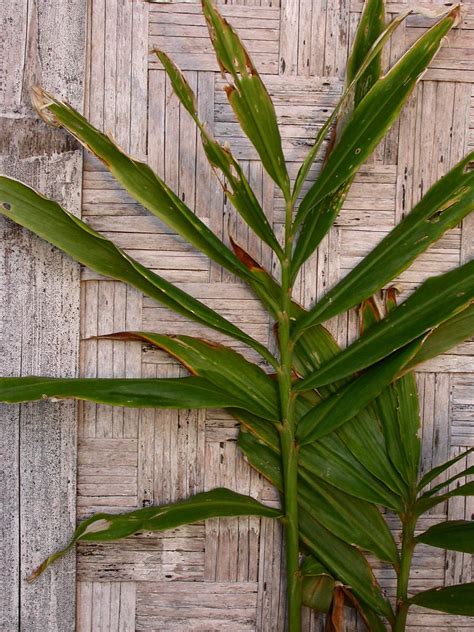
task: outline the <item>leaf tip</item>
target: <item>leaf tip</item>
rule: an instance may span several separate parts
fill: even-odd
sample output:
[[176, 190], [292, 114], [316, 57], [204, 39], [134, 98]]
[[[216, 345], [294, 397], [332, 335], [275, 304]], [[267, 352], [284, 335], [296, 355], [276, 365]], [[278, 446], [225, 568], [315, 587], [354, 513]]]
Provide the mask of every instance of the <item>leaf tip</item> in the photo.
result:
[[49, 558], [47, 558], [36, 568], [25, 578], [28, 583], [31, 584], [35, 582], [44, 571], [45, 571], [49, 564]]
[[60, 126], [59, 122], [49, 108], [55, 103], [54, 98], [41, 87], [36, 85], [31, 88], [31, 96], [32, 104], [37, 113], [40, 117], [43, 120], [47, 123], [56, 127]]

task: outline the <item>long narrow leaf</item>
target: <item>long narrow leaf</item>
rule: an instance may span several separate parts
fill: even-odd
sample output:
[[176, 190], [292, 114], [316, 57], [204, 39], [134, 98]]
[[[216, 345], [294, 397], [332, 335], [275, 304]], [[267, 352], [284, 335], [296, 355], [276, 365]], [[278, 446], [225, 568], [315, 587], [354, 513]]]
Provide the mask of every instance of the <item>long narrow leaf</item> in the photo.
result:
[[311, 473], [317, 486], [319, 478], [350, 495], [386, 507], [395, 511], [402, 511], [403, 507], [400, 497], [364, 467], [353, 455], [338, 436], [334, 433], [310, 445], [302, 446], [300, 450], [300, 467]]
[[303, 263], [320, 242], [331, 226], [341, 205], [331, 203], [321, 204], [324, 199], [350, 180], [372, 152], [378, 143], [396, 119], [417, 82], [438, 50], [444, 37], [459, 20], [459, 6], [455, 5], [449, 13], [420, 38], [390, 70], [386, 75], [375, 84], [363, 99], [347, 122], [337, 145], [331, 153], [319, 178], [306, 195], [300, 205], [295, 221], [295, 227], [299, 227], [306, 218], [295, 249], [293, 261], [293, 278]]
[[474, 475], [474, 466], [471, 466], [455, 474], [446, 480], [436, 485], [422, 495], [425, 497], [432, 496], [445, 488], [450, 486], [454, 482], [461, 478], [465, 478]]
[[[391, 607], [382, 595], [381, 590], [365, 558], [356, 547], [352, 546], [336, 536], [317, 520], [317, 513], [305, 502], [300, 506], [299, 513], [300, 532], [302, 540], [307, 547], [328, 569], [337, 579], [350, 586], [356, 595], [378, 613], [388, 617], [392, 616]], [[282, 488], [281, 470], [278, 455], [267, 449], [255, 449], [255, 443], [251, 436], [247, 434], [246, 438], [239, 443], [251, 464], [272, 482], [277, 487]]]
[[[418, 470], [421, 445], [419, 436], [420, 422], [419, 404], [416, 380], [414, 374], [410, 372], [388, 386], [380, 395], [374, 403], [374, 408], [381, 422], [390, 459], [407, 484], [412, 494], [415, 493], [418, 476]], [[361, 323], [361, 334], [382, 317], [376, 301], [372, 298], [362, 303], [359, 312]], [[385, 293], [385, 311], [389, 312], [396, 307], [396, 288], [389, 288]]]
[[203, 10], [209, 30], [210, 36], [222, 74], [230, 82], [226, 87], [227, 97], [243, 130], [255, 147], [266, 170], [282, 191], [287, 200], [290, 196], [290, 184], [282, 149], [280, 134], [272, 101], [248, 53], [237, 34], [217, 10], [212, 0], [203, 0]]
[[458, 520], [454, 521], [446, 521], [435, 525], [416, 537], [416, 541], [435, 547], [451, 550], [474, 554], [474, 521], [466, 520]]
[[351, 419], [343, 424], [336, 432], [347, 448], [362, 465], [396, 494], [405, 499], [407, 491], [405, 482], [393, 466], [388, 456], [385, 439], [382, 430], [376, 417], [369, 406]]
[[[399, 512], [403, 510], [399, 489], [403, 489], [384, 452], [383, 438], [376, 424], [376, 420], [370, 419], [364, 414], [345, 424], [339, 433], [333, 433], [310, 445], [300, 446], [299, 467], [303, 470], [310, 473], [315, 485], [321, 480], [348, 494]], [[277, 457], [273, 463], [273, 479], [281, 475], [278, 457], [280, 447], [279, 436], [275, 427], [241, 409], [229, 411], [243, 424], [238, 441], [245, 453], [252, 452], [253, 460], [264, 459], [268, 468], [271, 461], [268, 451], [259, 448], [259, 444], [270, 449]]]
[[29, 187], [13, 179], [0, 176], [0, 213], [32, 231], [44, 239], [61, 249], [79, 262], [104, 275], [128, 283], [178, 313], [248, 344], [260, 353], [270, 362], [274, 362], [267, 349], [226, 319], [191, 296], [143, 266], [130, 257], [108, 240], [56, 203], [47, 199]]
[[[337, 118], [341, 112], [347, 109], [347, 102], [353, 91], [359, 84], [359, 80], [363, 78], [366, 72], [371, 72], [372, 64], [377, 64], [383, 47], [393, 33], [403, 21], [413, 10], [408, 9], [395, 17], [372, 44], [361, 64], [358, 59], [354, 64], [354, 71], [356, 64], [358, 65], [356, 73], [352, 76], [352, 70], [350, 71], [352, 77], [346, 76], [346, 86], [341, 97], [332, 113], [318, 133], [315, 142], [304, 161], [297, 175], [293, 193], [293, 200], [296, 201], [305, 180], [313, 163], [332, 124]], [[379, 18], [376, 13], [379, 9], [375, 6], [376, 2], [371, 2], [369, 11], [373, 12], [372, 17], [373, 25], [372, 32], [378, 28], [376, 25]]]
[[446, 501], [453, 497], [462, 496], [474, 496], [474, 482], [469, 482], [439, 496], [423, 495], [417, 502], [415, 506], [416, 515], [421, 515], [437, 505]]
[[[320, 454], [320, 472], [331, 473], [331, 483], [347, 492], [371, 501], [373, 496], [367, 496], [367, 485], [371, 485], [373, 493], [381, 494], [385, 500], [376, 502], [393, 509], [402, 508], [400, 496], [405, 494], [406, 488], [400, 476], [391, 464], [386, 451], [385, 441], [377, 419], [370, 408], [366, 408], [332, 434], [326, 436], [311, 446], [302, 446], [301, 451], [301, 458], [307, 449], [312, 448]], [[334, 339], [324, 327], [317, 325], [306, 329], [296, 343], [293, 356], [293, 364], [296, 371], [301, 377], [306, 377], [339, 353], [340, 349]], [[324, 400], [330, 397], [347, 384], [349, 380], [345, 379], [317, 389]], [[334, 468], [329, 468], [329, 463], [339, 463], [340, 472], [336, 472]], [[361, 488], [357, 482], [358, 475], [365, 479], [365, 485]], [[363, 472], [370, 474], [368, 481]], [[329, 454], [325, 454], [325, 449], [329, 450]], [[317, 458], [313, 452], [312, 459]], [[351, 475], [350, 469], [354, 470]]]
[[474, 616], [474, 583], [463, 584], [436, 588], [419, 593], [409, 599], [409, 603], [431, 609], [456, 615]]
[[53, 378], [32, 376], [30, 377], [14, 377], [0, 378], [0, 402], [15, 403], [48, 399], [54, 400], [75, 399], [116, 406], [143, 408], [196, 408], [246, 407], [247, 403], [226, 392], [217, 390], [213, 384], [203, 378], [195, 377], [152, 379], [130, 378]]
[[312, 484], [312, 479], [306, 471], [301, 480], [305, 481], [307, 485], [300, 484], [299, 495], [303, 506], [311, 507], [311, 513], [315, 512], [318, 519], [326, 528], [349, 544], [355, 544], [365, 550], [373, 552], [378, 558], [395, 566], [399, 563], [396, 545], [386, 523], [383, 519], [378, 509], [371, 503], [354, 498], [334, 488], [320, 480], [317, 485]]
[[264, 517], [275, 518], [281, 517], [281, 511], [264, 505], [252, 498], [224, 488], [217, 488], [211, 491], [199, 493], [188, 499], [167, 505], [147, 507], [123, 514], [115, 514], [99, 513], [81, 522], [77, 528], [72, 539], [66, 548], [50, 556], [29, 576], [28, 581], [34, 581], [50, 565], [65, 554], [79, 541], [94, 542], [105, 542], [120, 539], [141, 531], [162, 531], [214, 517], [229, 517], [255, 515]]
[[418, 489], [421, 490], [441, 474], [455, 464], [460, 460], [466, 457], [474, 451], [474, 448], [470, 448], [448, 461], [440, 465], [435, 467], [426, 473], [420, 481], [418, 485]]
[[474, 210], [474, 171], [466, 170], [474, 160], [473, 151], [432, 187], [410, 213], [345, 277], [318, 302], [301, 321], [297, 326], [301, 329], [328, 319], [354, 306], [374, 294], [411, 264], [415, 259], [448, 230], [459, 224], [464, 217]]
[[384, 430], [389, 454], [392, 462], [412, 490], [416, 487], [420, 454], [420, 440], [418, 436], [420, 425], [419, 403], [415, 375], [409, 373], [393, 383], [382, 392], [376, 403], [376, 408]]
[[266, 419], [272, 419], [276, 421], [280, 420], [277, 383], [268, 376], [261, 368], [245, 359], [242, 355], [220, 344], [188, 336], [169, 336], [151, 332], [124, 332], [105, 336], [105, 338], [123, 340], [138, 340], [160, 348], [176, 358], [193, 374], [203, 378], [215, 386], [217, 391], [221, 390], [229, 393], [237, 399], [247, 403], [247, 410]]
[[[381, 73], [381, 52], [385, 43], [396, 29], [410, 12], [409, 10], [398, 16], [385, 28], [384, 9], [384, 0], [366, 0], [355, 36], [352, 50], [347, 63], [345, 89], [334, 111], [318, 134], [316, 141], [304, 162], [298, 174], [294, 191], [294, 200], [299, 194], [302, 184], [332, 122], [336, 120], [329, 143], [324, 163], [337, 144], [342, 130], [351, 114], [365, 95], [379, 78]], [[320, 208], [315, 209], [314, 213], [318, 214], [326, 212], [335, 217], [339, 214], [352, 183], [353, 177], [319, 203]], [[316, 248], [319, 238], [317, 234], [313, 232], [313, 239], [308, 241], [305, 252], [301, 251], [303, 261]], [[298, 271], [299, 264], [296, 260], [291, 273], [294, 279]], [[328, 210], [322, 208], [324, 204]]]
[[424, 341], [420, 349], [406, 367], [408, 369], [414, 367], [451, 349], [474, 335], [474, 304], [472, 304], [431, 331]]
[[382, 320], [373, 325], [369, 330], [343, 351], [323, 366], [306, 380], [307, 384], [314, 388], [346, 377], [375, 363], [441, 324], [467, 307], [474, 299], [474, 261], [470, 261], [457, 269], [427, 280], [408, 298]]
[[[330, 485], [318, 476], [314, 476], [306, 469], [300, 468], [298, 495], [298, 502], [329, 531], [347, 543], [372, 552], [381, 560], [389, 562], [395, 567], [398, 563], [398, 554], [393, 538], [377, 507], [373, 504], [353, 497]], [[239, 438], [239, 445], [251, 464], [282, 490], [280, 451], [273, 451], [247, 432], [243, 432]]]
[[[313, 408], [298, 424], [297, 433], [298, 440], [302, 444], [310, 443], [328, 434], [359, 413], [370, 403], [387, 387], [417, 350], [420, 341], [416, 341], [391, 356], [388, 360], [372, 366], [367, 372], [321, 403]], [[311, 386], [311, 377], [305, 380], [299, 385], [297, 390], [305, 390]]]
[[296, 220], [296, 225], [300, 224], [308, 214], [313, 206], [351, 177], [365, 161], [385, 133], [396, 119], [401, 109], [420, 77], [427, 67], [439, 48], [444, 37], [459, 20], [459, 5], [455, 5], [446, 16], [420, 37], [383, 78], [377, 81], [359, 105], [344, 130], [336, 149], [332, 152], [320, 177], [308, 192], [299, 208]]
[[200, 130], [204, 151], [213, 168], [224, 176], [226, 181], [220, 176], [219, 180], [225, 193], [241, 216], [256, 234], [280, 255], [282, 251], [270, 224], [264, 213], [262, 208], [248, 182], [239, 163], [233, 156], [229, 148], [223, 146], [213, 138], [199, 118], [195, 96], [183, 74], [166, 53], [155, 48], [154, 51], [160, 60], [172, 84], [174, 90], [182, 104], [191, 116]]
[[[370, 49], [384, 31], [385, 27], [385, 10], [383, 0], [366, 0], [364, 6], [355, 36], [350, 56], [347, 63], [346, 72], [346, 83], [350, 84], [356, 77], [365, 60], [370, 53]], [[359, 79], [355, 87], [354, 102], [356, 106], [379, 78], [381, 74], [381, 53], [378, 53]]]
[[309, 515], [305, 509], [301, 509], [299, 513], [300, 529], [302, 540], [307, 547], [328, 569], [332, 573], [344, 583], [351, 587], [355, 595], [368, 605], [376, 612], [390, 619], [394, 618], [390, 604], [383, 596], [379, 585], [372, 572], [371, 568], [362, 554], [355, 548], [343, 542]]
[[88, 121], [69, 105], [60, 101], [40, 88], [35, 88], [34, 99], [38, 112], [47, 122], [64, 127], [70, 133], [85, 147], [101, 160], [120, 184], [141, 204], [190, 243], [221, 265], [244, 279], [248, 276], [247, 270], [240, 263], [233, 254], [220, 240], [145, 163], [135, 160], [123, 152], [110, 138], [93, 127]]

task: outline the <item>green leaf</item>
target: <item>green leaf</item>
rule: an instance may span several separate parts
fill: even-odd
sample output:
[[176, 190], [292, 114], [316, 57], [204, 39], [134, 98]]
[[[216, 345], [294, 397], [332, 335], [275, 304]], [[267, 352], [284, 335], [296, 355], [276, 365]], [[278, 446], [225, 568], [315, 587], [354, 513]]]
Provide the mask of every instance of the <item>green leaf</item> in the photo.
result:
[[474, 304], [472, 304], [431, 331], [424, 341], [420, 349], [407, 366], [407, 369], [418, 365], [447, 351], [471, 337], [474, 333]]
[[474, 521], [458, 520], [448, 521], [433, 526], [423, 533], [416, 537], [416, 541], [435, 547], [474, 554]]
[[419, 593], [409, 599], [409, 603], [418, 605], [427, 608], [456, 615], [474, 616], [474, 583], [463, 584], [436, 588]]
[[[384, 31], [385, 27], [385, 12], [383, 0], [366, 0], [355, 36], [350, 56], [347, 63], [346, 72], [346, 83], [349, 84], [355, 79], [359, 70], [368, 56], [373, 45]], [[365, 95], [379, 78], [381, 74], [381, 53], [378, 53], [358, 81], [355, 88], [354, 103], [357, 106]]]
[[203, 378], [197, 377], [151, 379], [133, 378], [53, 378], [33, 376], [29, 377], [12, 377], [0, 378], [0, 402], [15, 403], [47, 399], [55, 400], [68, 399], [76, 399], [114, 406], [144, 408], [186, 408], [197, 409], [201, 408], [246, 407], [247, 403], [222, 390], [217, 390], [213, 384]]
[[[408, 9], [394, 18], [374, 42], [369, 44], [369, 39], [366, 43], [371, 46], [365, 58], [356, 69], [354, 63], [354, 69], [356, 73], [350, 80], [346, 77], [346, 86], [342, 95], [332, 113], [318, 133], [315, 142], [304, 161], [298, 172], [292, 197], [293, 201], [296, 201], [301, 190], [303, 184], [332, 123], [336, 120], [341, 111], [349, 110], [348, 101], [352, 93], [358, 85], [358, 81], [363, 78], [366, 72], [372, 74], [371, 68], [375, 68], [383, 46], [393, 33], [403, 21], [413, 10]], [[371, 19], [374, 27], [370, 29], [373, 34], [377, 28], [376, 24], [380, 18], [375, 13], [379, 10], [375, 7], [376, 2], [371, 2], [369, 10], [371, 13]], [[347, 191], [344, 192], [340, 191], [343, 200]], [[328, 202], [326, 206], [332, 205], [332, 202]], [[361, 97], [361, 91], [357, 96]], [[309, 256], [310, 252], [303, 260]]]
[[434, 496], [424, 495], [416, 502], [415, 511], [418, 516], [428, 511], [433, 507], [453, 497], [460, 496], [474, 496], [474, 482], [469, 482], [439, 496]]
[[[474, 298], [474, 261], [470, 261], [462, 266], [444, 274], [428, 279], [402, 303], [382, 320], [375, 324], [357, 340], [304, 381], [312, 387], [318, 387], [346, 377], [379, 361], [405, 345], [425, 334], [467, 307]], [[298, 322], [296, 329], [302, 329]]]
[[[317, 520], [318, 515], [312, 513], [311, 507], [300, 506], [299, 513], [301, 538], [308, 548], [328, 569], [332, 575], [344, 583], [351, 586], [354, 593], [362, 600], [377, 612], [386, 616], [391, 616], [391, 608], [389, 603], [384, 599], [379, 586], [365, 558], [357, 548], [348, 544], [333, 534]], [[278, 489], [282, 489], [281, 467], [279, 455], [247, 432], [241, 432], [239, 436], [239, 444], [250, 463], [254, 467], [270, 480]]]
[[451, 477], [435, 486], [423, 494], [423, 498], [424, 497], [432, 496], [446, 487], [447, 487], [460, 478], [464, 478], [470, 476], [474, 474], [474, 466], [471, 466], [457, 473]]
[[455, 226], [474, 209], [474, 171], [469, 171], [468, 166], [474, 162], [474, 152], [472, 152], [434, 185], [414, 208], [361, 262], [318, 302], [298, 324], [298, 328], [303, 329], [309, 325], [327, 320], [359, 303], [374, 294], [409, 266], [415, 259], [448, 230]]
[[392, 462], [403, 477], [407, 484], [412, 487], [416, 486], [420, 456], [420, 440], [418, 436], [420, 425], [419, 402], [415, 374], [409, 373], [393, 383], [382, 392], [376, 402], [376, 408], [384, 430], [389, 454]]
[[301, 475], [298, 494], [299, 502], [330, 531], [346, 542], [357, 546], [364, 550], [373, 552], [380, 560], [388, 562], [395, 566], [399, 563], [398, 552], [392, 535], [378, 508], [370, 503], [348, 495], [320, 480], [315, 484], [313, 478], [308, 473], [303, 471]]
[[244, 342], [256, 350], [273, 365], [274, 361], [266, 348], [216, 312], [140, 264], [94, 230], [53, 201], [47, 199], [29, 187], [13, 179], [0, 176], [0, 213], [32, 231], [50, 243], [58, 247], [81, 263], [102, 274], [129, 284], [178, 313], [184, 316]]
[[[372, 552], [381, 560], [390, 562], [394, 565], [398, 565], [398, 553], [392, 536], [378, 509], [372, 504], [353, 497], [328, 484], [316, 474], [316, 476], [300, 465], [299, 473], [298, 503], [303, 507], [329, 531], [349, 544]], [[264, 475], [282, 490], [283, 486], [281, 472], [280, 450], [271, 448], [245, 431], [240, 433], [238, 443], [252, 466]]]
[[[396, 474], [392, 469], [384, 452], [383, 438], [375, 420], [363, 413], [343, 426], [342, 438], [336, 433], [332, 433], [314, 444], [300, 447], [299, 467], [310, 473], [317, 486], [319, 480], [325, 481], [338, 489], [358, 498], [401, 512], [403, 508], [400, 496], [400, 483]], [[275, 427], [241, 409], [229, 410], [243, 425], [240, 432], [238, 442], [256, 468], [263, 473], [266, 467], [272, 467], [273, 471], [271, 479], [281, 478], [280, 465], [278, 456], [280, 449], [279, 435]], [[258, 444], [268, 447], [274, 453], [273, 457], [260, 448]], [[257, 461], [262, 458], [264, 462], [262, 466], [257, 466]], [[277, 487], [282, 488], [282, 482]]]
[[210, 36], [222, 74], [229, 82], [225, 89], [230, 103], [243, 130], [254, 146], [266, 170], [282, 191], [286, 199], [290, 199], [290, 184], [282, 149], [280, 135], [273, 103], [248, 53], [237, 34], [217, 10], [212, 0], [203, 0], [203, 10], [208, 26]]
[[317, 370], [340, 352], [340, 348], [335, 341], [331, 334], [321, 325], [316, 325], [303, 331], [300, 337], [296, 340], [293, 361], [294, 369], [300, 376], [305, 377]]
[[[335, 486], [351, 494], [396, 510], [402, 510], [400, 495], [406, 491], [402, 480], [389, 461], [383, 435], [378, 421], [369, 407], [344, 424], [338, 431], [321, 439], [312, 446], [302, 446], [301, 457], [312, 449], [308, 462], [315, 461], [312, 467], [313, 475], [317, 466], [321, 477], [331, 476], [327, 480]], [[323, 364], [339, 353], [340, 349], [334, 339], [323, 326], [317, 325], [306, 329], [296, 343], [293, 358], [293, 365], [297, 373], [303, 377], [315, 371]], [[347, 379], [319, 388], [318, 392], [324, 398], [328, 398], [348, 383]], [[310, 464], [304, 466], [312, 469]], [[330, 466], [337, 463], [337, 467]]]
[[403, 511], [403, 505], [399, 496], [363, 466], [348, 449], [336, 433], [334, 433], [311, 445], [301, 446], [299, 463], [301, 468], [311, 473], [316, 482], [321, 479], [329, 483], [333, 486], [353, 496], [391, 509], [395, 511]]
[[[310, 189], [301, 203], [294, 225], [299, 226], [316, 204], [350, 178], [365, 161], [398, 116], [402, 107], [422, 74], [438, 50], [444, 37], [459, 20], [459, 5], [455, 5], [447, 14], [417, 40], [384, 77], [378, 80], [355, 110], [342, 133], [339, 142], [331, 154], [318, 180]], [[312, 218], [314, 223], [319, 218]]]
[[305, 558], [301, 571], [303, 576], [302, 587], [302, 599], [304, 604], [318, 612], [327, 613], [331, 605], [333, 598], [333, 594], [336, 584], [335, 580], [324, 567], [311, 556]]
[[247, 410], [266, 419], [277, 421], [280, 419], [277, 383], [268, 376], [261, 368], [245, 359], [242, 355], [218, 343], [182, 335], [174, 336], [169, 336], [151, 332], [123, 332], [102, 337], [110, 339], [127, 340], [138, 340], [160, 348], [179, 360], [189, 371], [213, 384], [217, 391], [221, 390], [230, 394], [240, 401], [245, 401]]
[[394, 617], [389, 603], [383, 596], [379, 585], [366, 559], [357, 549], [342, 541], [325, 528], [302, 507], [299, 513], [300, 532], [302, 540], [309, 550], [313, 554], [326, 566], [331, 573], [345, 584], [349, 585], [356, 596], [362, 600], [376, 612], [388, 618]]
[[377, 419], [369, 407], [350, 420], [343, 424], [336, 432], [347, 448], [362, 465], [397, 495], [405, 498], [407, 491], [405, 483], [391, 463], [387, 453], [384, 435]]
[[420, 481], [418, 485], [418, 490], [421, 490], [425, 487], [442, 473], [448, 469], [460, 460], [464, 458], [474, 451], [474, 448], [470, 448], [468, 449], [452, 459], [432, 469], [426, 473]]
[[47, 122], [64, 127], [85, 147], [101, 160], [120, 184], [141, 204], [198, 249], [215, 261], [243, 279], [248, 277], [247, 271], [228, 248], [219, 239], [147, 165], [128, 156], [115, 144], [111, 138], [95, 129], [88, 121], [69, 105], [60, 101], [40, 88], [34, 88], [34, 99], [38, 112]]
[[[409, 373], [387, 387], [380, 395], [374, 403], [374, 408], [381, 422], [390, 459], [411, 490], [416, 487], [421, 446], [419, 436], [420, 423], [419, 404], [416, 380], [413, 373]], [[373, 298], [363, 302], [359, 312], [361, 320], [361, 333], [368, 330], [371, 326], [380, 320], [381, 315], [376, 302]], [[396, 288], [389, 288], [385, 293], [385, 311], [389, 312], [396, 307]]]
[[65, 554], [79, 541], [98, 542], [111, 541], [123, 538], [140, 531], [162, 531], [211, 518], [255, 515], [264, 517], [275, 518], [281, 517], [281, 511], [264, 505], [252, 498], [224, 488], [217, 488], [211, 491], [199, 493], [188, 499], [167, 505], [147, 507], [123, 514], [115, 514], [99, 513], [81, 522], [75, 532], [72, 539], [66, 548], [50, 556], [29, 576], [28, 581], [34, 581], [50, 565]]
[[199, 119], [195, 95], [180, 70], [168, 56], [162, 51], [155, 49], [154, 51], [162, 63], [175, 91], [181, 102], [196, 123], [201, 133], [201, 137], [205, 153], [213, 168], [225, 176], [227, 183], [220, 177], [218, 178], [223, 188], [225, 193], [241, 216], [256, 234], [276, 252], [281, 255], [282, 251], [270, 224], [264, 213], [239, 164], [228, 147], [224, 147], [209, 134], [206, 127]]
[[301, 572], [303, 577], [302, 588], [302, 598], [304, 605], [309, 607], [318, 612], [326, 613], [329, 611], [333, 598], [333, 594], [337, 583], [324, 566], [317, 561], [313, 556], [306, 556], [301, 566]]
[[[373, 366], [360, 377], [355, 379], [339, 391], [310, 410], [299, 423], [297, 429], [297, 438], [302, 445], [313, 442], [328, 434], [352, 418], [365, 408], [387, 387], [417, 350], [420, 342], [416, 341], [389, 357], [390, 358]], [[296, 391], [306, 390], [314, 385], [311, 376], [295, 386]]]

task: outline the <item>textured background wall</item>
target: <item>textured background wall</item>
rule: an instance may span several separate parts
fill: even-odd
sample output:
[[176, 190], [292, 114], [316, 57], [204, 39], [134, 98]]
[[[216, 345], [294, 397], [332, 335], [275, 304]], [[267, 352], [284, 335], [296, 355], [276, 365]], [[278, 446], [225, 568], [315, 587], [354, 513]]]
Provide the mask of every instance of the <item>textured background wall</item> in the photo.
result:
[[[283, 203], [231, 115], [198, 3], [151, 4], [138, 0], [89, 0], [85, 112], [92, 122], [113, 135], [129, 153], [148, 162], [215, 232], [226, 239], [229, 232], [270, 270], [276, 266], [269, 253], [248, 233], [227, 203], [204, 158], [195, 128], [173, 94], [160, 64], [148, 51], [155, 44], [172, 54], [198, 95], [199, 111], [219, 139], [232, 144], [277, 231], [283, 220]], [[77, 629], [81, 632], [116, 632], [120, 630], [275, 631], [284, 629], [284, 591], [281, 573], [281, 533], [269, 520], [214, 520], [161, 535], [139, 535], [119, 544], [80, 546], [77, 562], [78, 596]], [[451, 34], [397, 123], [357, 177], [341, 215], [317, 254], [305, 264], [296, 296], [308, 306], [372, 248], [437, 179], [474, 145], [474, 19], [468, 15], [461, 27]], [[98, 510], [119, 511], [176, 499], [220, 483], [268, 502], [277, 500], [274, 491], [244, 463], [235, 446], [237, 425], [225, 412], [144, 412], [86, 405], [79, 407], [77, 511], [79, 518]], [[245, 1], [222, 5], [222, 11], [242, 35], [274, 99], [282, 129], [284, 149], [292, 176], [341, 91], [347, 53], [363, 5], [355, 0]], [[256, 299], [230, 275], [188, 247], [116, 185], [101, 164], [86, 155], [83, 169], [82, 217], [140, 260], [222, 313], [265, 344], [272, 338], [268, 320]], [[179, 376], [180, 368], [161, 353], [130, 343], [85, 340], [91, 336], [127, 329], [145, 329], [167, 332], [203, 333], [201, 328], [177, 317], [124, 285], [83, 270], [81, 297], [81, 373], [86, 376]], [[419, 378], [423, 417], [424, 468], [430, 467], [474, 443], [474, 345], [472, 341], [421, 368]], [[447, 235], [398, 279], [403, 292], [408, 292], [430, 274], [447, 270], [474, 255], [474, 221], [473, 217]], [[471, 559], [466, 555], [419, 547], [412, 577], [412, 587], [422, 588], [471, 580]], [[472, 621], [414, 609], [410, 620], [411, 630], [472, 630]], [[399, 29], [385, 56], [393, 62], [429, 23], [426, 18], [411, 17]], [[27, 451], [44, 444], [30, 423], [29, 434], [18, 440], [17, 422], [12, 420], [6, 442]], [[332, 322], [330, 327], [342, 344], [355, 334], [354, 315]], [[457, 498], [441, 509], [449, 518], [471, 517], [474, 507]], [[35, 545], [24, 535], [35, 562], [50, 548], [47, 542]], [[389, 593], [394, 591], [394, 578], [382, 567], [377, 573]], [[322, 630], [322, 622], [306, 615], [306, 630]], [[72, 370], [70, 356], [57, 364], [64, 374]], [[397, 13], [408, 5], [389, 2], [388, 12]], [[27, 496], [32, 518], [42, 509]], [[38, 320], [33, 331], [48, 346]], [[360, 624], [348, 613], [348, 631]], [[425, 528], [437, 519], [434, 514], [423, 519]], [[75, 101], [61, 84], [56, 91]], [[18, 330], [11, 322], [5, 340]], [[79, 320], [72, 314], [72, 330]], [[18, 373], [17, 363], [7, 369]]]
[[[29, 586], [24, 579], [46, 551], [64, 545], [75, 522], [76, 468], [76, 411], [73, 402], [44, 403], [21, 406], [0, 406], [0, 631], [11, 632], [18, 630], [62, 632], [74, 630], [74, 556], [69, 557], [41, 582]], [[32, 85], [38, 82], [82, 108], [83, 93], [86, 8], [82, 0], [7, 0], [0, 4], [0, 172], [16, 177], [62, 202], [73, 212], [80, 213], [82, 152], [64, 131], [50, 129], [38, 119], [31, 109], [30, 92]], [[80, 282], [79, 267], [58, 251], [2, 217], [0, 221], [0, 341], [1, 375], [39, 374], [72, 376], [78, 373]]]

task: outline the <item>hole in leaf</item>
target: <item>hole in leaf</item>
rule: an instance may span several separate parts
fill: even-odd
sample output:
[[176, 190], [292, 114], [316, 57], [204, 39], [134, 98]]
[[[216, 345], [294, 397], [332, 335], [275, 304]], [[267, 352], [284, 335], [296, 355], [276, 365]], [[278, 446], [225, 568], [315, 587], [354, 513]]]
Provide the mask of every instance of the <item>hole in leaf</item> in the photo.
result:
[[8, 211], [9, 210], [11, 210], [11, 205], [9, 203], [5, 202], [2, 205], [4, 209]]

